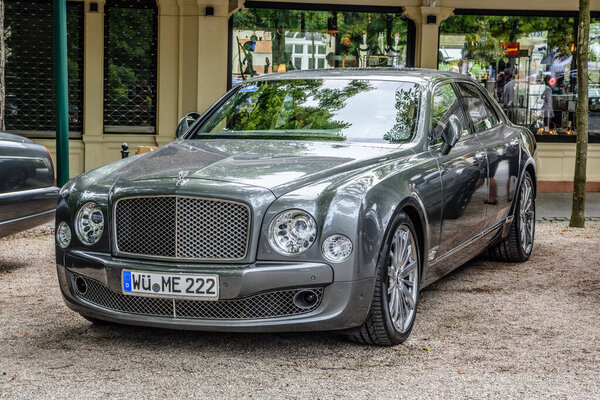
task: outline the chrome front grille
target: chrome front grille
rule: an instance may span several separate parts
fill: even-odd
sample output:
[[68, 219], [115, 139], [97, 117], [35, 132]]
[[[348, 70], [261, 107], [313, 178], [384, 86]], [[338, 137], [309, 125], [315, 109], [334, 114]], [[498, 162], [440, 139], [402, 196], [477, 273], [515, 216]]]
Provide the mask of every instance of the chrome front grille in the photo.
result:
[[114, 216], [117, 253], [155, 257], [201, 260], [240, 260], [246, 257], [250, 228], [250, 209], [245, 204], [226, 200], [179, 196], [159, 196], [155, 197], [137, 197], [120, 199], [116, 202]]
[[318, 297], [314, 305], [308, 308], [298, 307], [294, 302], [295, 295], [303, 289], [292, 289], [268, 292], [239, 299], [212, 301], [168, 299], [125, 295], [114, 291], [97, 281], [81, 276], [86, 283], [86, 291], [82, 293], [73, 285], [75, 291], [78, 297], [100, 307], [115, 311], [143, 315], [170, 317], [185, 319], [207, 319], [211, 320], [232, 319], [236, 320], [245, 319], [257, 319], [281, 317], [303, 314], [313, 311], [322, 303], [323, 288], [311, 288]]

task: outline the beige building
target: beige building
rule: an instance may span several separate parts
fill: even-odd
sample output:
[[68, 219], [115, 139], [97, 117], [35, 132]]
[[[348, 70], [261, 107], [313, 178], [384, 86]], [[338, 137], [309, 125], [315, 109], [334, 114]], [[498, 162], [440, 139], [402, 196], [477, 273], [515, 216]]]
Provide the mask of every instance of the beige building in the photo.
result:
[[[217, 0], [86, 0], [68, 3], [69, 52], [70, 176], [76, 175], [120, 158], [121, 143], [127, 142], [132, 150], [142, 145], [159, 146], [174, 140], [177, 121], [189, 111], [203, 112], [231, 86], [251, 75], [294, 69], [384, 66], [409, 66], [458, 70], [471, 75], [499, 98], [500, 75], [510, 68], [518, 82], [515, 102], [511, 107], [511, 119], [527, 126], [539, 135], [538, 166], [541, 189], [568, 189], [573, 174], [575, 150], [574, 108], [577, 98], [574, 83], [578, 0], [529, 0], [520, 2], [460, 0], [371, 0], [368, 5], [358, 0], [267, 1]], [[51, 85], [41, 76], [50, 74], [43, 57], [52, 43], [46, 33], [46, 16], [40, 15], [40, 3], [23, 0], [6, 0], [9, 55], [7, 61], [7, 130], [25, 134], [54, 151], [55, 143], [50, 121], [53, 110]], [[592, 0], [593, 33], [590, 72], [590, 142], [588, 164], [588, 179], [591, 190], [600, 190], [600, 92], [600, 66], [600, 28], [595, 18], [600, 16], [600, 0]], [[552, 92], [552, 111], [540, 98], [545, 89]], [[44, 121], [37, 121], [41, 109], [51, 113]], [[25, 64], [37, 66], [35, 71], [26, 70]]]

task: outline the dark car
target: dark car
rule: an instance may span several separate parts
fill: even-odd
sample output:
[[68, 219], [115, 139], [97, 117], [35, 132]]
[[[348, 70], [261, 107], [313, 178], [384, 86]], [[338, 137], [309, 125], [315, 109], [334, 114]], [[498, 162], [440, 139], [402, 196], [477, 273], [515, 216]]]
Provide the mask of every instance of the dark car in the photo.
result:
[[34, 144], [31, 140], [18, 135], [0, 132], [0, 237], [10, 235], [50, 221], [54, 218], [56, 201], [59, 190], [54, 184], [54, 169], [51, 157], [47, 150], [44, 146]]
[[513, 261], [527, 261], [533, 248], [535, 213], [535, 142], [530, 131], [511, 123], [494, 100], [476, 82], [462, 75], [428, 70], [352, 69], [279, 73], [252, 79], [236, 86], [203, 115], [192, 114], [183, 118], [178, 129], [179, 139], [150, 153], [118, 161], [75, 178], [61, 190], [57, 210], [56, 260], [60, 285], [66, 304], [89, 320], [186, 329], [229, 331], [277, 331], [338, 330], [363, 343], [387, 345], [403, 342], [409, 336], [415, 319], [420, 289], [487, 249], [493, 257]]

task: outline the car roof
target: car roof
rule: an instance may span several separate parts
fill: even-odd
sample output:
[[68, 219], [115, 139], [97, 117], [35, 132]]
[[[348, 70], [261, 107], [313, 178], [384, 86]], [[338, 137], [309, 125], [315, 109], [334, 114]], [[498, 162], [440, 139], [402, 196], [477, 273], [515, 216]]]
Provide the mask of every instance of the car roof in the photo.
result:
[[321, 69], [294, 71], [268, 74], [264, 74], [247, 80], [247, 82], [255, 81], [270, 80], [307, 79], [372, 79], [406, 81], [406, 80], [425, 84], [430, 84], [442, 80], [454, 79], [453, 80], [468, 78], [466, 76], [454, 72], [417, 68], [330, 68], [326, 69]]
[[0, 132], [0, 141], [8, 141], [26, 143], [33, 143], [33, 141], [29, 139], [22, 136], [10, 133], [4, 132]]

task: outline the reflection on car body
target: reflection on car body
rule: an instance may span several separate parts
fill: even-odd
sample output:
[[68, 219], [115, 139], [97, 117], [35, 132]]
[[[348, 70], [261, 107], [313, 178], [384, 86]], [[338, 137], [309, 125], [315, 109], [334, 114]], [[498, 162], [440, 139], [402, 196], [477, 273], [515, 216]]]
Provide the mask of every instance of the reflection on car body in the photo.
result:
[[[283, 73], [251, 79], [233, 88], [203, 115], [189, 115], [181, 120], [177, 140], [152, 152], [113, 163], [71, 180], [59, 194], [56, 223], [56, 247], [59, 283], [67, 305], [88, 319], [152, 326], [225, 331], [274, 331], [339, 330], [358, 342], [385, 345], [400, 343], [408, 338], [415, 320], [419, 290], [486, 249], [497, 258], [514, 261], [527, 260], [533, 248], [535, 205], [535, 142], [529, 130], [511, 124], [497, 104], [470, 79], [457, 74], [423, 70], [371, 70], [352, 69], [341, 71], [310, 71]], [[132, 293], [130, 276], [145, 276], [146, 282]], [[206, 294], [203, 286], [210, 281], [219, 289]], [[172, 284], [190, 281], [188, 288]]]
[[58, 189], [54, 185], [54, 170], [51, 157], [44, 147], [33, 143], [31, 140], [17, 135], [0, 132], [0, 237], [16, 233], [52, 220], [54, 215]]

